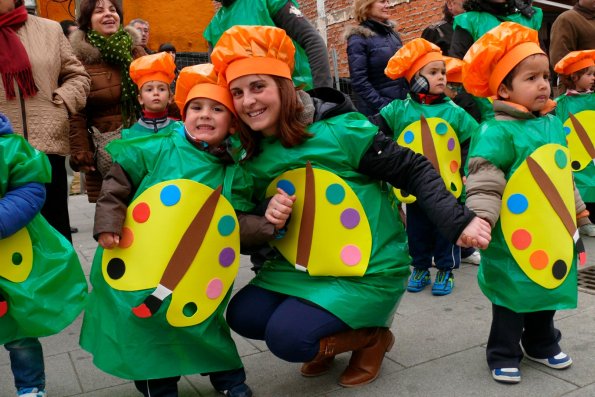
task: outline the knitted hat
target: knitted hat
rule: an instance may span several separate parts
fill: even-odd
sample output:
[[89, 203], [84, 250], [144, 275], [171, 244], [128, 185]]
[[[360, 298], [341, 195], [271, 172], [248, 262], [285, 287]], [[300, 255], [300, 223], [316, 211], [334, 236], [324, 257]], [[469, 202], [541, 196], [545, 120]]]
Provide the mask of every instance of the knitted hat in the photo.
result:
[[155, 54], [140, 57], [132, 61], [130, 65], [130, 76], [134, 83], [140, 88], [148, 81], [159, 81], [169, 85], [172, 83], [175, 77], [175, 69], [176, 67], [172, 56], [167, 51]]
[[219, 102], [235, 114], [235, 110], [232, 97], [227, 87], [218, 83], [217, 74], [213, 65], [208, 63], [206, 64], [195, 65], [183, 68], [180, 72], [177, 80], [174, 100], [181, 112], [183, 121], [185, 117], [186, 104], [193, 99], [198, 98], [208, 98]]
[[237, 25], [224, 32], [215, 46], [211, 55], [211, 60], [220, 75], [228, 82], [243, 76], [253, 74], [264, 74], [278, 76], [290, 79], [294, 68], [294, 61], [295, 48], [292, 41], [285, 31], [279, 28], [267, 26], [243, 26]]
[[530, 55], [539, 54], [545, 54], [539, 46], [538, 32], [534, 30], [512, 22], [503, 22], [480, 37], [470, 48], [464, 58], [465, 65], [463, 67], [464, 86], [467, 92], [479, 97], [487, 97], [496, 95], [500, 84], [513, 68]]
[[447, 82], [458, 83], [462, 83], [463, 81], [462, 72], [464, 61], [457, 58], [450, 57], [444, 56], [444, 60], [446, 64], [446, 78]]
[[422, 38], [417, 38], [404, 45], [391, 57], [385, 69], [385, 75], [392, 79], [403, 77], [410, 81], [417, 71], [429, 63], [438, 60], [443, 61], [444, 57], [442, 55], [440, 47]]
[[580, 70], [591, 66], [595, 66], [595, 50], [584, 50], [582, 51], [574, 51], [569, 53], [558, 62], [555, 66], [554, 71], [559, 74], [564, 75], [569, 75]]

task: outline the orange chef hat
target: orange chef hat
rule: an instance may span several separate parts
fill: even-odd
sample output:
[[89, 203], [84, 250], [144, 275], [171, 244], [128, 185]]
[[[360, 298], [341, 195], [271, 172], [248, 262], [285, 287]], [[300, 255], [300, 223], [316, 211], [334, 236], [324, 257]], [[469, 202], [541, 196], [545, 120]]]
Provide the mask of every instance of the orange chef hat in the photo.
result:
[[564, 57], [555, 65], [554, 70], [557, 73], [563, 75], [569, 75], [582, 69], [595, 65], [595, 50], [585, 50], [581, 51], [574, 51], [569, 53]]
[[530, 55], [539, 54], [545, 54], [539, 45], [537, 31], [512, 22], [503, 22], [480, 37], [470, 48], [464, 58], [465, 65], [463, 67], [464, 86], [467, 92], [479, 97], [487, 97], [497, 95], [497, 90], [504, 79], [513, 68]]
[[177, 79], [175, 95], [174, 99], [181, 112], [183, 121], [185, 117], [186, 104], [193, 99], [201, 97], [212, 99], [219, 102], [229, 109], [235, 115], [235, 110], [229, 88], [218, 83], [217, 74], [213, 65], [208, 63], [186, 67], [181, 70]]
[[449, 57], [444, 55], [444, 60], [446, 64], [446, 78], [447, 82], [458, 83], [463, 83], [462, 72], [464, 61], [457, 58]]
[[294, 60], [295, 48], [292, 41], [285, 31], [279, 28], [267, 26], [243, 26], [237, 25], [224, 32], [215, 46], [211, 55], [211, 60], [220, 75], [228, 82], [243, 76], [253, 74], [264, 74], [278, 76], [290, 79], [294, 68]]
[[148, 55], [140, 57], [132, 61], [130, 65], [130, 76], [134, 83], [140, 88], [148, 81], [158, 81], [163, 82], [169, 85], [172, 83], [175, 77], [175, 69], [176, 67], [172, 55], [166, 52], [161, 52], [156, 54]]
[[417, 38], [404, 45], [391, 57], [385, 69], [385, 75], [392, 79], [403, 77], [410, 81], [417, 71], [429, 63], [438, 60], [444, 61], [444, 57], [442, 56], [441, 49], [436, 45], [422, 38]]

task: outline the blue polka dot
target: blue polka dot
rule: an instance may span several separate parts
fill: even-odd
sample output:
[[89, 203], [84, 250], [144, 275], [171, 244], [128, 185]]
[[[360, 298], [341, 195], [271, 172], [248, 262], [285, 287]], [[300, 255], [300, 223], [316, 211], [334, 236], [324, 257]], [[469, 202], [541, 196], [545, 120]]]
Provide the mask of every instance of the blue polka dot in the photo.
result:
[[435, 128], [436, 133], [440, 135], [444, 135], [448, 130], [448, 129], [447, 125], [443, 122], [441, 122], [436, 125], [436, 130]]
[[521, 214], [527, 210], [528, 206], [528, 201], [524, 194], [517, 193], [510, 196], [506, 204], [509, 210], [514, 214]]
[[160, 197], [161, 202], [166, 206], [172, 206], [178, 203], [181, 197], [181, 191], [177, 186], [173, 185], [168, 185], [161, 190]]
[[284, 179], [282, 180], [281, 180], [277, 183], [277, 187], [281, 189], [290, 196], [295, 194], [296, 189], [292, 182]]
[[232, 216], [228, 215], [225, 215], [219, 220], [218, 225], [218, 229], [219, 233], [223, 236], [228, 236], [234, 231], [236, 224], [235, 220]]
[[345, 197], [345, 190], [341, 185], [337, 184], [332, 184], [327, 187], [326, 192], [326, 197], [329, 202], [334, 205], [340, 204], [344, 199]]
[[570, 134], [571, 130], [571, 128], [567, 126], [565, 126], [564, 125], [563, 130], [566, 135]]
[[557, 150], [555, 154], [555, 161], [557, 165], [560, 169], [564, 169], [566, 166], [568, 162], [568, 160], [567, 156], [563, 150]]
[[413, 142], [414, 138], [415, 137], [413, 132], [409, 130], [405, 132], [403, 136], [404, 141], [406, 144], [410, 144]]

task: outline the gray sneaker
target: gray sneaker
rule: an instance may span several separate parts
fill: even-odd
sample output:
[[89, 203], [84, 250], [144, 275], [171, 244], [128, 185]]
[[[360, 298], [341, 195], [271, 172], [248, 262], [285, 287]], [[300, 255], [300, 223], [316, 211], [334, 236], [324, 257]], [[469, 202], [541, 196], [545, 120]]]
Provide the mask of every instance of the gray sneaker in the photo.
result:
[[590, 224], [586, 224], [579, 227], [579, 233], [582, 235], [591, 237], [595, 237], [595, 224], [589, 223]]

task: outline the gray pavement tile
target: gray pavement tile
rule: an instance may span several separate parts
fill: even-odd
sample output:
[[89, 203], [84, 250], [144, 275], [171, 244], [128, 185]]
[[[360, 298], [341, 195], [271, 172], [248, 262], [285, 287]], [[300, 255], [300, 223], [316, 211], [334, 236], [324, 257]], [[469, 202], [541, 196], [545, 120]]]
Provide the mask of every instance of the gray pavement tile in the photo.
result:
[[50, 396], [69, 396], [76, 395], [82, 392], [81, 386], [78, 379], [73, 363], [68, 352], [59, 355], [47, 356], [45, 357], [46, 385], [46, 390]]
[[92, 356], [88, 353], [81, 349], [71, 351], [70, 355], [75, 367], [78, 378], [84, 392], [107, 388], [111, 386], [117, 385], [130, 382], [127, 380], [112, 376], [102, 371], [95, 366], [92, 361]]
[[595, 383], [592, 383], [587, 386], [583, 387], [582, 388], [563, 395], [563, 397], [591, 397], [595, 396]]

